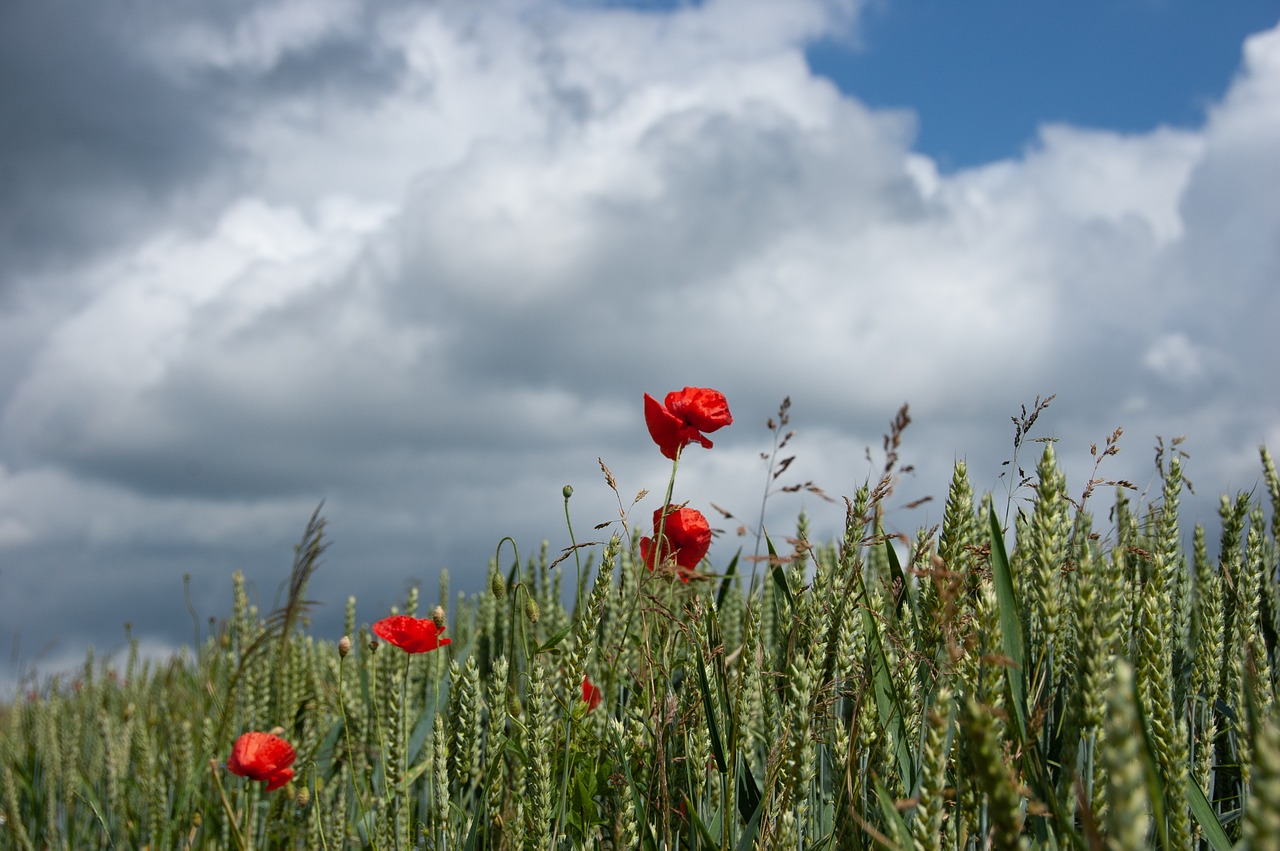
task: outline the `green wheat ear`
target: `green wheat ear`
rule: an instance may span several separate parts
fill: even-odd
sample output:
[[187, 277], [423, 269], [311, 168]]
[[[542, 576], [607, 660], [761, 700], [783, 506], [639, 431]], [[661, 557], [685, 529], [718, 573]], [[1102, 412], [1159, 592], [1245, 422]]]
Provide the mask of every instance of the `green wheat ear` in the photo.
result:
[[1139, 724], [1135, 698], [1133, 669], [1125, 660], [1116, 663], [1114, 679], [1108, 695], [1105, 729], [1105, 746], [1102, 751], [1102, 760], [1105, 768], [1107, 805], [1104, 823], [1108, 849], [1123, 851], [1145, 847], [1151, 824], [1142, 751], [1143, 732]]
[[1244, 839], [1246, 849], [1262, 849], [1271, 847], [1280, 835], [1280, 730], [1274, 717], [1268, 717], [1259, 720], [1255, 726], [1253, 746], [1253, 769], [1250, 788], [1245, 810], [1244, 825]]
[[941, 851], [946, 800], [945, 793], [947, 765], [949, 761], [950, 733], [954, 696], [949, 688], [944, 686], [937, 691], [934, 704], [928, 714], [920, 758], [920, 778], [916, 814], [911, 826], [917, 851]]
[[990, 708], [983, 706], [971, 697], [963, 703], [963, 732], [976, 787], [985, 797], [991, 847], [1005, 849], [1025, 848], [1026, 840], [1021, 836], [1025, 813], [1017, 781], [1010, 768], [1010, 760], [1005, 752]]

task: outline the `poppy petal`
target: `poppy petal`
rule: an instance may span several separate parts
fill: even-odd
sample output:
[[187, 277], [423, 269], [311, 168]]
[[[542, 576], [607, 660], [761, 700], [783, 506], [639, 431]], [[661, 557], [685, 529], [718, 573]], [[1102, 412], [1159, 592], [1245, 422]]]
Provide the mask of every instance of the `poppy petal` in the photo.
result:
[[[294, 774], [290, 768], [296, 758], [296, 751], [287, 741], [271, 734], [260, 732], [246, 732], [236, 739], [227, 762], [227, 769], [234, 774], [258, 781], [269, 780], [268, 792], [282, 785]], [[276, 782], [278, 777], [283, 774], [285, 779]]]
[[452, 642], [447, 638], [440, 638], [438, 634], [444, 630], [437, 627], [432, 619], [421, 619], [403, 615], [395, 615], [376, 622], [372, 627], [373, 632], [382, 639], [412, 654], [431, 651]]
[[647, 426], [651, 436], [664, 456], [670, 459], [674, 459], [679, 448], [688, 441], [682, 441], [681, 429], [682, 423], [668, 410], [649, 394], [644, 393], [644, 411]]
[[732, 423], [732, 417], [729, 411], [726, 398], [721, 392], [708, 388], [685, 387], [683, 390], [670, 392], [665, 399], [666, 408], [678, 419], [688, 424], [700, 432], [712, 432]]

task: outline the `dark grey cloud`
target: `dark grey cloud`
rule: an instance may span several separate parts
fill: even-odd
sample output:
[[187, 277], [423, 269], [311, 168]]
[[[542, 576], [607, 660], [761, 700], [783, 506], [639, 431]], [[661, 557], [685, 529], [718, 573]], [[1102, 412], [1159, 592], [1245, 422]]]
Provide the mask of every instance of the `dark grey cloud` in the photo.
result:
[[232, 153], [210, 116], [209, 104], [200, 92], [162, 74], [142, 56], [136, 40], [140, 34], [123, 31], [115, 18], [121, 12], [106, 5], [18, 0], [0, 7], [0, 179], [7, 200], [0, 210], [0, 253], [6, 258], [2, 291], [13, 288], [17, 271], [48, 268], [59, 270], [133, 236], [184, 205], [174, 194], [207, 181]]

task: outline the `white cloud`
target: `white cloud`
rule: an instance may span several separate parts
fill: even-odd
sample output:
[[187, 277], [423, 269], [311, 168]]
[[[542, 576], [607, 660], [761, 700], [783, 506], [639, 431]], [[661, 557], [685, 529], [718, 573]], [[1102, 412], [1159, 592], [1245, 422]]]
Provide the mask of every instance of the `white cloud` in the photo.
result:
[[[761, 1], [646, 13], [533, 3], [408, 5], [381, 15], [351, 4], [265, 4], [229, 25], [188, 24], [185, 74], [197, 64], [264, 78], [319, 44], [360, 33], [393, 69], [364, 96], [322, 85], [210, 106], [242, 158], [224, 167], [235, 197], [210, 219], [174, 222], [69, 275], [83, 298], [24, 359], [16, 390], [1, 401], [0, 548], [29, 555], [70, 542], [125, 563], [131, 547], [193, 547], [216, 564], [223, 539], [265, 548], [286, 539], [322, 495], [362, 571], [335, 570], [324, 586], [340, 595], [369, 592], [455, 559], [455, 577], [474, 574], [501, 535], [559, 536], [559, 486], [574, 481], [576, 509], [593, 523], [614, 513], [594, 463], [605, 455], [625, 491], [663, 488], [667, 469], [648, 444], [638, 400], [689, 383], [726, 391], [739, 421], [681, 467], [681, 492], [752, 515], [762, 481], [763, 420], [791, 393], [803, 439], [797, 474], [841, 496], [875, 470], [862, 456], [906, 399], [917, 417], [905, 449], [919, 470], [903, 491], [936, 496], [936, 521], [953, 460], [967, 454], [979, 489], [994, 485], [1011, 413], [1038, 393], [1060, 393], [1042, 424], [1063, 440], [1060, 457], [1080, 459], [1118, 423], [1142, 447], [1156, 434], [1188, 434], [1204, 478], [1252, 476], [1245, 447], [1276, 437], [1280, 398], [1263, 365], [1277, 362], [1280, 196], [1258, 189], [1280, 181], [1280, 29], [1250, 39], [1241, 75], [1201, 129], [1129, 135], [1049, 125], [1025, 156], [946, 176], [912, 148], [912, 116], [869, 109], [807, 71], [803, 40], [846, 24], [853, 7]], [[844, 516], [813, 501], [825, 533]], [[779, 499], [771, 522], [785, 524], [798, 502]]]

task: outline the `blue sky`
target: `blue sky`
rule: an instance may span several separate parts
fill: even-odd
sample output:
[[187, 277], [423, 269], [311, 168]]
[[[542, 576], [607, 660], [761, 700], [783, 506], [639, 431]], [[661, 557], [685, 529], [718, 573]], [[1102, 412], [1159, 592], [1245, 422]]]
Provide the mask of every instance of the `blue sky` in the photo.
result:
[[[1221, 4], [1209, 18], [1189, 3], [1079, 3], [1051, 18], [1042, 4], [956, 4], [841, 0], [729, 0], [633, 7], [552, 0], [134, 2], [112, 6], [64, 0], [11, 0], [0, 5], [0, 540], [0, 690], [31, 670], [55, 671], [119, 651], [127, 621], [149, 655], [164, 655], [192, 636], [183, 576], [202, 624], [229, 611], [231, 571], [241, 569], [267, 606], [310, 514], [323, 499], [333, 544], [311, 589], [321, 635], [340, 627], [343, 600], [356, 595], [360, 621], [375, 621], [415, 583], [431, 593], [446, 568], [454, 590], [476, 591], [498, 539], [512, 535], [525, 553], [566, 545], [561, 487], [571, 483], [576, 529], [618, 517], [596, 459], [608, 462], [624, 495], [649, 491], [628, 520], [643, 525], [670, 472], [644, 429], [641, 399], [693, 384], [725, 392], [736, 422], [682, 462], [675, 498], [752, 517], [760, 504], [767, 420], [789, 396], [797, 459], [789, 472], [839, 498], [876, 473], [882, 435], [904, 401], [912, 414], [889, 522], [905, 534], [938, 522], [954, 462], [966, 460], [975, 489], [1016, 503], [1003, 474], [1020, 405], [1057, 393], [1035, 436], [1052, 438], [1074, 494], [1093, 470], [1089, 448], [1122, 426], [1121, 452], [1100, 473], [1151, 487], [1156, 437], [1188, 437], [1186, 521], [1214, 521], [1218, 494], [1257, 488], [1259, 444], [1280, 452], [1280, 336], [1280, 68], [1280, 14], [1260, 3]], [[768, 527], [789, 530], [803, 508], [820, 538], [838, 535], [844, 507], [787, 493], [769, 499]], [[727, 523], [711, 552], [713, 568], [742, 544]]]
[[869, 4], [854, 39], [826, 39], [807, 50], [813, 68], [872, 106], [911, 108], [919, 118], [917, 149], [937, 159], [948, 170], [1020, 155], [1043, 122], [1139, 133], [1163, 124], [1190, 128], [1202, 122], [1208, 105], [1219, 99], [1239, 68], [1240, 41], [1247, 35], [1273, 26], [1280, 17], [1280, 6], [1270, 0], [1206, 3], [1183, 0], [1093, 0], [1071, 3], [1044, 3], [992, 0], [956, 3], [939, 0], [900, 0]]

